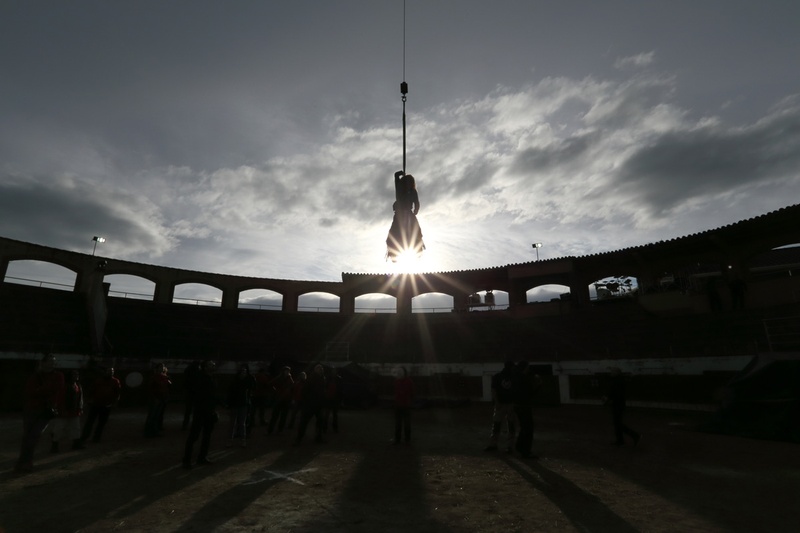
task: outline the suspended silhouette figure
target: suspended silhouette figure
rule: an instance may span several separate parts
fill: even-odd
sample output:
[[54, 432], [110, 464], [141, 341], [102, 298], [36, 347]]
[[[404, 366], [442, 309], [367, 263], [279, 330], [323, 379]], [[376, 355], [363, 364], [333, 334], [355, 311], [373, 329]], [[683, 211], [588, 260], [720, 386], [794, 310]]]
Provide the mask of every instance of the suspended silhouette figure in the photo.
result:
[[386, 242], [387, 246], [387, 258], [395, 262], [402, 253], [410, 252], [420, 256], [425, 248], [419, 223], [416, 216], [420, 208], [419, 198], [414, 177], [401, 170], [394, 173], [396, 200], [393, 206], [394, 216]]
[[[425, 248], [422, 238], [422, 233], [416, 216], [420, 208], [419, 198], [414, 177], [405, 173], [406, 165], [406, 114], [405, 109], [409, 84], [404, 80], [400, 85], [403, 108], [402, 118], [403, 132], [403, 170], [396, 171], [394, 175], [396, 198], [393, 206], [394, 216], [386, 242], [387, 246], [387, 252], [386, 257], [395, 263], [401, 254], [412, 253], [419, 257]], [[405, 79], [405, 0], [403, 6], [403, 76]]]

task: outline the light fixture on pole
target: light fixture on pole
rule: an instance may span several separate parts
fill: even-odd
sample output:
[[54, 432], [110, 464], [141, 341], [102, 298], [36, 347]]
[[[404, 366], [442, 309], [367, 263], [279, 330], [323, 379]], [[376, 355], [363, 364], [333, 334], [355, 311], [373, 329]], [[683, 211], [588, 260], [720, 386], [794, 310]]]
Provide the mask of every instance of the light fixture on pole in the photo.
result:
[[94, 256], [96, 251], [97, 244], [99, 243], [103, 243], [105, 242], [105, 238], [104, 237], [94, 236], [91, 240], [95, 242], [94, 243], [92, 255]]
[[543, 247], [541, 242], [537, 242], [532, 244], [532, 249], [533, 247], [536, 251], [537, 262], [539, 259], [539, 248]]

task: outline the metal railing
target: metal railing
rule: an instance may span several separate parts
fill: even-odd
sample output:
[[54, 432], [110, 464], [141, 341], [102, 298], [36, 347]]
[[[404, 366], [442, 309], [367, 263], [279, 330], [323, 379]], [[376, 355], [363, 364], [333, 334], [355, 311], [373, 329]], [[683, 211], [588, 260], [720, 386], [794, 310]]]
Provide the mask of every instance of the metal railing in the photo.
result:
[[154, 299], [154, 294], [150, 294], [140, 293], [128, 291], [119, 291], [109, 290], [108, 295], [112, 297], [131, 299], [137, 299], [153, 301]]
[[74, 283], [71, 285], [69, 284], [23, 278], [11, 276], [6, 276], [4, 281], [12, 283], [43, 288], [55, 288], [61, 290], [67, 290], [71, 291], [74, 290]]

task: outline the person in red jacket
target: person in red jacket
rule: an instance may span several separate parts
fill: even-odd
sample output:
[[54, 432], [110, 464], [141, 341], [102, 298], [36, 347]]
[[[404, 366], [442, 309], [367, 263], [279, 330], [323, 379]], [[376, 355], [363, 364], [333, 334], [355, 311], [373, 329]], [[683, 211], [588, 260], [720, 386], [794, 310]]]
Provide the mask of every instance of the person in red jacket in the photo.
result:
[[272, 378], [265, 367], [260, 367], [254, 376], [255, 380], [255, 386], [252, 396], [252, 408], [250, 412], [250, 418], [247, 425], [251, 428], [255, 426], [255, 417], [258, 416], [258, 421], [261, 426], [267, 425], [265, 414], [270, 399], [270, 395]]
[[289, 420], [287, 428], [292, 429], [294, 425], [297, 415], [301, 408], [301, 404], [304, 388], [307, 380], [307, 376], [306, 372], [300, 372], [297, 380], [295, 380], [293, 385]]
[[65, 438], [72, 440], [72, 449], [81, 449], [80, 432], [80, 417], [83, 411], [83, 392], [80, 382], [79, 372], [75, 370], [70, 370], [65, 384], [58, 398], [57, 404], [58, 416], [50, 423], [51, 453], [58, 453], [60, 442]]
[[401, 433], [405, 438], [405, 442], [409, 444], [411, 435], [410, 418], [410, 412], [414, 396], [414, 385], [411, 379], [407, 375], [407, 370], [403, 367], [399, 367], [397, 371], [397, 376], [395, 380], [394, 387], [395, 425], [395, 435], [394, 444], [399, 444], [401, 441]]
[[144, 430], [144, 437], [157, 437], [163, 433], [163, 418], [169, 396], [172, 383], [168, 376], [168, 371], [166, 367], [163, 363], [157, 363], [153, 368], [153, 372], [150, 387], [149, 408]]
[[64, 387], [64, 377], [62, 373], [55, 370], [55, 357], [47, 353], [40, 362], [38, 370], [27, 380], [24, 391], [23, 424], [23, 432], [20, 453], [14, 469], [15, 473], [26, 473], [33, 471], [33, 458], [36, 447], [42, 434], [55, 414], [57, 401]]
[[100, 377], [95, 381], [94, 390], [94, 395], [89, 407], [87, 416], [80, 439], [80, 446], [81, 448], [92, 433], [93, 425], [97, 422], [92, 439], [95, 443], [100, 441], [104, 429], [109, 418], [112, 406], [119, 400], [121, 391], [121, 383], [114, 375], [115, 371], [113, 367], [109, 367], [104, 370], [104, 375]]
[[278, 433], [282, 432], [286, 423], [292, 397], [294, 382], [291, 373], [291, 368], [288, 366], [284, 366], [279, 376], [273, 380], [272, 385], [275, 399], [268, 428], [268, 434], [272, 434], [275, 429], [277, 423], [277, 429]]

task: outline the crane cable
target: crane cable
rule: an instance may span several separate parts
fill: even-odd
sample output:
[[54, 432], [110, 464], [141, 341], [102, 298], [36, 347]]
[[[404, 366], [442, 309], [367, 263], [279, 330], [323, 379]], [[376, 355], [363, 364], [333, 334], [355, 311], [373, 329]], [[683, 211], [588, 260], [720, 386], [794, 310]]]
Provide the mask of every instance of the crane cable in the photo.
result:
[[408, 85], [405, 80], [406, 58], [406, 4], [404, 0], [403, 5], [403, 81], [401, 82], [402, 108], [403, 143], [403, 161], [402, 168], [405, 175], [406, 169], [406, 115], [405, 106], [407, 98], [406, 95], [408, 92]]

